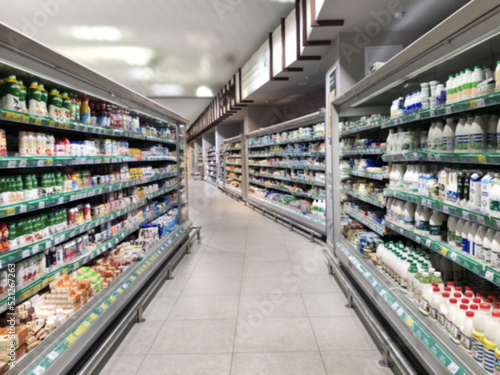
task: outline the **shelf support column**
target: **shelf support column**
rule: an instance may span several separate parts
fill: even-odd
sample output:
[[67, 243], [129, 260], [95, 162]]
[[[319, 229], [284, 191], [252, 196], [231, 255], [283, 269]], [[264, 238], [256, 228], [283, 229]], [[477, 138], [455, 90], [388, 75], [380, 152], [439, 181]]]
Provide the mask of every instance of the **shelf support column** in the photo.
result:
[[379, 364], [383, 367], [388, 368], [392, 368], [394, 365], [390, 357], [390, 352], [388, 347], [386, 343], [384, 341], [383, 345], [382, 356], [382, 360], [379, 361]]

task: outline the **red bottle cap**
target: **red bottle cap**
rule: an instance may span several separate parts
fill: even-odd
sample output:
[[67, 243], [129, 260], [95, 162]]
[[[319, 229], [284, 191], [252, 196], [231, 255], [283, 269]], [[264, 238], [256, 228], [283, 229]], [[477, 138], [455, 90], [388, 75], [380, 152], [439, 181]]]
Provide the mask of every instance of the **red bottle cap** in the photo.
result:
[[492, 316], [497, 318], [500, 317], [500, 312], [499, 310], [495, 310], [492, 312]]
[[450, 294], [446, 292], [444, 292], [443, 294], [442, 292], [442, 297], [445, 298], [449, 298], [450, 296]]
[[453, 304], [457, 303], [458, 302], [457, 299], [453, 298], [451, 298], [449, 302]]
[[467, 292], [463, 295], [466, 295], [464, 296], [471, 299], [475, 297], [474, 296], [472, 292]]
[[474, 315], [475, 315], [473, 311], [467, 311], [466, 314], [467, 317], [474, 317]]
[[440, 290], [440, 288], [438, 287], [434, 287], [433, 290], [435, 292], [439, 292]]
[[479, 309], [478, 305], [470, 305], [469, 309], [470, 308], [472, 310], [478, 310]]
[[485, 310], [488, 309], [488, 311], [491, 307], [491, 305], [487, 303], [481, 303], [480, 306], [480, 308]]
[[460, 301], [464, 304], [467, 304], [467, 306], [470, 302], [470, 300], [465, 298]]
[[460, 299], [462, 297], [461, 293], [454, 293], [454, 297], [458, 299]]
[[468, 308], [468, 306], [464, 304], [461, 304], [460, 307], [460, 309], [465, 310], [469, 309]]
[[485, 298], [484, 301], [486, 303], [492, 304], [493, 302], [493, 300], [489, 298]]

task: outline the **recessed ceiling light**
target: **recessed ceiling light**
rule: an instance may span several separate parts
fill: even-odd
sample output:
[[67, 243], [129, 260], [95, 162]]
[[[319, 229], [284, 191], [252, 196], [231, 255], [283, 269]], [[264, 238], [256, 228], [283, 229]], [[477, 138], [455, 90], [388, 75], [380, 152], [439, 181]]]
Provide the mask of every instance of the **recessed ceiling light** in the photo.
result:
[[199, 86], [196, 91], [196, 96], [199, 97], [212, 97], [214, 96], [213, 92], [209, 87], [205, 86]]
[[121, 41], [123, 37], [122, 32], [118, 28], [111, 26], [73, 26], [70, 30], [71, 34], [77, 39], [81, 40], [94, 41], [107, 41], [112, 42], [117, 41]]
[[184, 87], [180, 85], [174, 84], [153, 84], [151, 87], [153, 95], [158, 96], [182, 96], [184, 93]]

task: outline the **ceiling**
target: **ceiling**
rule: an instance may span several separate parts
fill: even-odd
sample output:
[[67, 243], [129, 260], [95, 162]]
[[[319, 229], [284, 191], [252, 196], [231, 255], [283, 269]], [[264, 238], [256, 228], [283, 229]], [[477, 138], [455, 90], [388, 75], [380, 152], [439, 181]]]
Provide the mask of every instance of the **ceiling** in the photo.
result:
[[[0, 12], [0, 21], [25, 33], [77, 61], [147, 96], [196, 96], [198, 86], [206, 86], [215, 94], [249, 58], [265, 40], [268, 33], [278, 26], [280, 18], [288, 15], [294, 6], [294, 0], [149, 0], [134, 1], [117, 0], [74, 2], [59, 0], [33, 2], [29, 0], [0, 0], [0, 9], [9, 10]], [[203, 96], [211, 96], [209, 91], [197, 93]], [[43, 4], [53, 4], [48, 8]]]

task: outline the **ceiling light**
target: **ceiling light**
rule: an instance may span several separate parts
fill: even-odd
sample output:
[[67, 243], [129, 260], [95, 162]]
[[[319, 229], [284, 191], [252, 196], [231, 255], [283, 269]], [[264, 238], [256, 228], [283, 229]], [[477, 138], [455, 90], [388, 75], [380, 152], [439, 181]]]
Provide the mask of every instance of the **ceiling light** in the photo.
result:
[[199, 97], [214, 97], [213, 91], [208, 87], [206, 86], [199, 86], [196, 91], [196, 96]]
[[152, 77], [152, 73], [151, 69], [147, 68], [141, 68], [138, 67], [130, 69], [130, 76], [135, 79], [140, 80], [147, 80], [151, 78]]
[[71, 34], [77, 39], [81, 40], [94, 41], [110, 41], [110, 42], [122, 40], [123, 35], [119, 29], [115, 27], [109, 26], [74, 26], [70, 29]]

